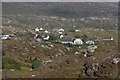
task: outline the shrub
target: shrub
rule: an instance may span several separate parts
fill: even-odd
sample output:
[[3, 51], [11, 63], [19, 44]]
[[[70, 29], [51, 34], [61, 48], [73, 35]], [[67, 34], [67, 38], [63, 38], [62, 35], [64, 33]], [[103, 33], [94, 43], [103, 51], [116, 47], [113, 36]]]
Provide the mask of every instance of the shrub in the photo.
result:
[[70, 32], [75, 32], [75, 30], [70, 30]]
[[57, 40], [57, 37], [53, 36], [55, 35], [50, 35], [49, 41], [50, 40]]
[[2, 56], [5, 56], [5, 53], [2, 49]]
[[38, 60], [35, 60], [32, 64], [32, 69], [34, 69], [38, 67], [40, 66], [38, 65], [40, 65]]
[[2, 65], [3, 69], [15, 69], [20, 70], [21, 68], [21, 64], [13, 59], [12, 57], [6, 56], [4, 57], [3, 58], [3, 64]]
[[89, 36], [85, 35], [83, 37], [82, 35], [83, 42], [87, 42], [86, 41], [88, 37]]

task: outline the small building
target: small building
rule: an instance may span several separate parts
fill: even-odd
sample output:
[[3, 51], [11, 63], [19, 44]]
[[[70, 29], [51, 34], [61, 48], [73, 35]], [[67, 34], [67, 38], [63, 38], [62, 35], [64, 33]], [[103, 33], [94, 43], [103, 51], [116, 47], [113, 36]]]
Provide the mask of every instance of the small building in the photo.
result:
[[43, 31], [46, 33], [49, 33], [49, 31], [47, 30]]
[[50, 37], [48, 36], [46, 36], [42, 39], [47, 40], [49, 40]]
[[40, 29], [36, 28], [35, 31], [38, 32], [39, 30]]
[[10, 34], [9, 37], [13, 37], [12, 38], [17, 36], [13, 34]]
[[2, 40], [7, 39], [9, 38], [9, 35], [0, 35], [0, 39], [4, 39]]
[[59, 34], [63, 34], [63, 32], [58, 32]]
[[39, 32], [44, 32], [47, 31], [42, 28], [39, 28]]
[[73, 39], [71, 38], [64, 38], [59, 41], [64, 44], [69, 44], [67, 43], [73, 44]]
[[24, 37], [19, 37], [18, 39], [22, 40], [26, 40], [28, 38]]
[[106, 37], [104, 38], [102, 39], [104, 40], [113, 40], [113, 37]]
[[72, 27], [76, 27], [74, 24]]
[[45, 29], [41, 28], [39, 30], [41, 31]]
[[54, 28], [53, 31], [58, 32], [64, 32], [64, 29], [62, 28]]
[[112, 63], [117, 64], [120, 62], [120, 58], [113, 58], [113, 59]]
[[95, 72], [96, 71], [99, 69], [98, 63], [94, 63], [92, 64], [92, 68]]
[[91, 45], [94, 44], [95, 44], [95, 42], [91, 40], [87, 40], [86, 43], [87, 44]]
[[60, 35], [60, 39], [64, 37], [63, 35]]
[[83, 43], [83, 41], [79, 38], [78, 38], [74, 40], [74, 44], [77, 45], [82, 45]]
[[34, 40], [38, 42], [42, 42], [42, 40], [38, 38], [34, 38]]
[[75, 32], [80, 32], [82, 30], [80, 29], [76, 29]]

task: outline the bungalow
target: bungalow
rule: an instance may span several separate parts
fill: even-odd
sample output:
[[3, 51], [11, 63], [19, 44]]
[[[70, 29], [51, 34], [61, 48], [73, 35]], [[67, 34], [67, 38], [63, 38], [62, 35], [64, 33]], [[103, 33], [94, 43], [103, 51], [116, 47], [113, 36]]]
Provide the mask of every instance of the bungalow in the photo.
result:
[[49, 33], [49, 31], [47, 30], [43, 31], [46, 33]]
[[64, 32], [64, 29], [62, 28], [54, 28], [53, 31], [58, 32]]
[[22, 40], [26, 40], [28, 38], [24, 37], [19, 37], [18, 39]]
[[38, 38], [34, 38], [34, 40], [38, 42], [42, 42], [42, 40]]
[[47, 40], [49, 40], [50, 37], [48, 36], [46, 36], [42, 39]]
[[91, 40], [87, 40], [86, 43], [87, 44], [91, 44], [89, 45], [94, 44], [95, 44], [95, 42]]
[[72, 27], [76, 27], [74, 24]]
[[74, 40], [74, 44], [79, 45], [83, 44], [83, 41], [79, 38], [78, 38]]
[[102, 40], [113, 40], [113, 37], [106, 37]]
[[36, 28], [35, 31], [38, 32], [39, 30], [40, 29]]
[[41, 28], [39, 30], [41, 31], [45, 29]]
[[64, 32], [59, 32], [57, 33], [62, 34]]
[[63, 35], [60, 35], [60, 39], [64, 37]]
[[76, 29], [75, 32], [77, 32], [81, 31], [81, 29]]
[[71, 38], [64, 38], [59, 41], [64, 44], [69, 44], [67, 43], [73, 44], [73, 39]]
[[10, 34], [9, 37], [16, 37], [16, 35], [12, 34]]
[[9, 37], [9, 35], [0, 35], [0, 39], [8, 39]]

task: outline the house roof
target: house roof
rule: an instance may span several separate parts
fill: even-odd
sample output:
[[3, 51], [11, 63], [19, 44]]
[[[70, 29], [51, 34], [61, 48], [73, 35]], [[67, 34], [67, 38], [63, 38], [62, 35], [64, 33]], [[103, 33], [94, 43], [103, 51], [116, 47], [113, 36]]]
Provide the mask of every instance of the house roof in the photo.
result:
[[59, 30], [63, 28], [61, 28], [55, 28], [52, 30]]
[[113, 37], [106, 37], [103, 39], [111, 39]]
[[75, 29], [78, 30], [82, 30], [80, 29]]
[[85, 42], [95, 42], [92, 40], [88, 40]]
[[46, 31], [44, 30], [38, 30], [41, 31]]
[[27, 38], [25, 37], [20, 37], [17, 39], [21, 39], [25, 40]]
[[71, 38], [64, 38], [60, 40], [63, 42], [69, 41], [72, 42], [74, 40]]

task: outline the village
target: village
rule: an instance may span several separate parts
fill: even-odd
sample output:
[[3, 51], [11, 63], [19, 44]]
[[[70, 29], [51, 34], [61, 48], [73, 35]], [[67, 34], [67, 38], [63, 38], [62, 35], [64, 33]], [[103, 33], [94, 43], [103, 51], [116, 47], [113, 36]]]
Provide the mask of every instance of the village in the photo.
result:
[[[76, 78], [81, 77], [89, 77], [93, 78], [96, 77], [100, 77], [104, 78], [118, 75], [118, 72], [113, 73], [112, 69], [117, 71], [118, 70], [117, 65], [120, 60], [117, 56], [117, 36], [113, 36], [109, 33], [117, 34], [117, 31], [108, 31], [103, 29], [95, 28], [77, 28], [73, 29], [69, 31], [63, 28], [57, 27], [50, 30], [46, 29], [43, 28], [45, 27], [38, 27], [30, 29], [29, 28], [24, 30], [23, 29], [19, 29], [9, 26], [11, 27], [2, 27], [3, 29], [3, 33], [4, 34], [0, 35], [0, 39], [3, 40], [3, 52], [2, 50], [3, 56], [3, 77], [23, 77], [21, 78], [28, 77], [54, 77], [58, 78], [61, 77], [65, 77], [67, 78], [71, 76]], [[62, 76], [61, 72], [67, 70], [66, 74], [69, 74], [70, 76], [66, 75]], [[91, 37], [89, 33], [97, 33]], [[14, 64], [11, 64], [10, 60], [14, 62]], [[69, 71], [69, 69], [74, 72], [73, 73]], [[98, 37], [100, 33], [102, 36]], [[40, 73], [44, 73], [43, 74], [39, 74], [38, 70]], [[73, 28], [77, 26], [72, 26]], [[83, 34], [83, 33], [87, 33], [88, 34]], [[57, 73], [58, 74], [60, 75], [58, 77]], [[57, 68], [58, 72], [56, 72]], [[56, 71], [54, 72], [56, 73], [52, 72], [52, 71]], [[14, 76], [10, 75], [14, 74]], [[25, 73], [26, 76], [24, 76]]]
[[[80, 46], [85, 44], [88, 45], [88, 52], [94, 52], [94, 51], [97, 47], [96, 43], [99, 42], [100, 42], [100, 40], [96, 38], [95, 40], [87, 40], [87, 35], [84, 35], [81, 37], [76, 36], [72, 38], [68, 37], [63, 37], [66, 35], [64, 31], [66, 31], [62, 28], [54, 28], [52, 32], [49, 31], [42, 28], [34, 28], [36, 29], [25, 31], [18, 31], [17, 33], [17, 31], [12, 34], [0, 35], [0, 39], [5, 40], [26, 40], [26, 39], [30, 40], [34, 40], [40, 42], [53, 42], [65, 44], [71, 46], [69, 45], [74, 45], [80, 48], [82, 47]], [[106, 41], [113, 41], [113, 37], [105, 37], [101, 40]], [[74, 29], [74, 32], [78, 32], [82, 31], [80, 29], [76, 29], [75, 31]], [[27, 35], [27, 37], [26, 37], [23, 35]]]

